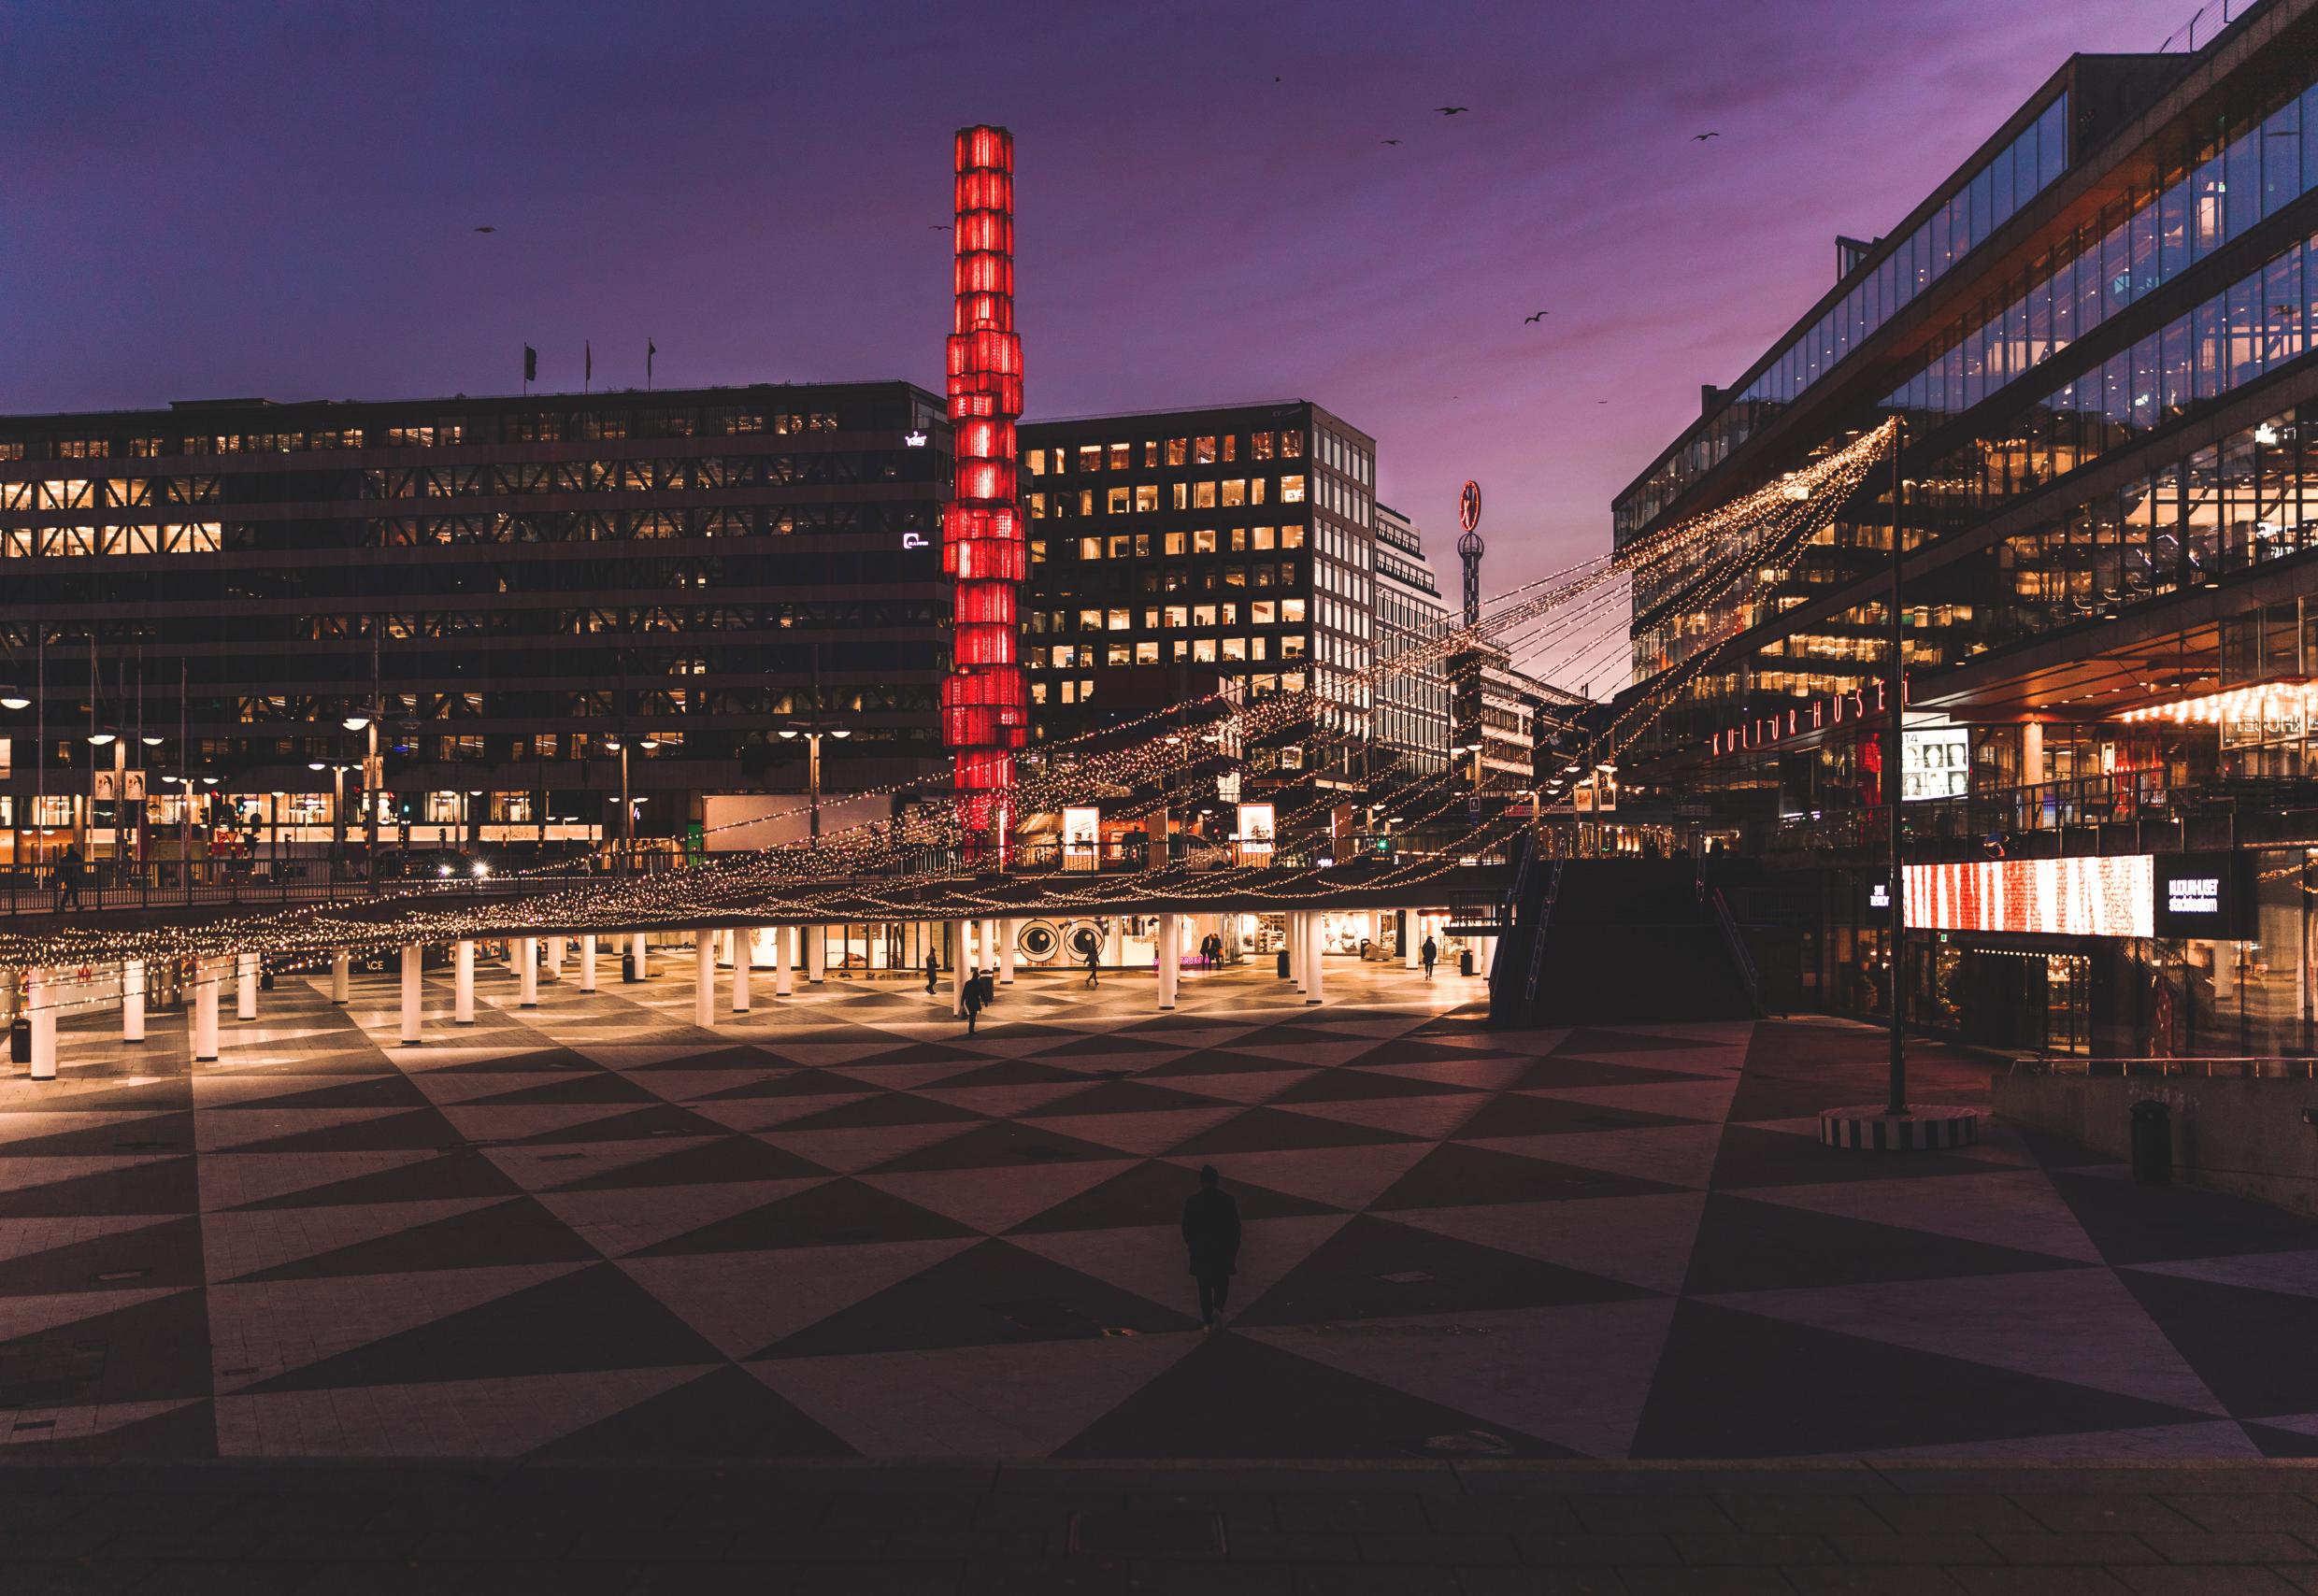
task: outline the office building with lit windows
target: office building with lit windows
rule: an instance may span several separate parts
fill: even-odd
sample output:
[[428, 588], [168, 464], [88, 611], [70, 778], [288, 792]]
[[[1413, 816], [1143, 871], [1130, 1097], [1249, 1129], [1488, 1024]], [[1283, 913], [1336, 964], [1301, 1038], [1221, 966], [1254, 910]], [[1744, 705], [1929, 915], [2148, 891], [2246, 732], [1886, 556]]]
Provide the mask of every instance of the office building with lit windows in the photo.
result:
[[[904, 382], [359, 403], [200, 402], [150, 410], [0, 418], [0, 673], [29, 706], [7, 713], [0, 846], [18, 862], [76, 835], [96, 859], [233, 850], [265, 870], [358, 837], [367, 718], [381, 731], [380, 846], [580, 847], [620, 840], [624, 779], [637, 837], [683, 846], [717, 794], [804, 791], [807, 751], [797, 728], [824, 727], [823, 786], [834, 794], [942, 771], [936, 697], [948, 652], [950, 587], [939, 568], [939, 513], [952, 468], [942, 399]], [[91, 732], [125, 742], [150, 796], [116, 837], [110, 802], [94, 805]], [[184, 776], [200, 796], [187, 816]]]
[[1308, 400], [1023, 423], [1021, 496], [1031, 537], [1032, 582], [1024, 606], [1034, 742], [1075, 734], [1237, 682], [1252, 698], [1315, 690], [1324, 701], [1311, 738], [1249, 751], [1258, 774], [1358, 773], [1363, 767], [1374, 691], [1365, 677], [1375, 650], [1374, 439]]
[[[1437, 643], [1449, 630], [1449, 612], [1424, 551], [1420, 529], [1402, 512], [1374, 502], [1374, 650], [1379, 666], [1386, 665], [1413, 647]], [[1411, 668], [1383, 675], [1376, 683], [1371, 720], [1377, 775], [1436, 776], [1447, 768], [1451, 745], [1450, 685], [1445, 662], [1436, 657]]]
[[[1906, 425], [1901, 504], [1882, 468], [1787, 565], [1725, 600], [1690, 603], [1677, 580], [1637, 584], [1632, 707], [1665, 690], [1670, 704], [1624, 775], [1671, 787], [1711, 816], [1692, 827], [1779, 860], [1867, 859], [1895, 805], [1925, 868], [1987, 867], [1989, 895], [1913, 900], [1900, 990], [1911, 1018], [1992, 1044], [2113, 1055], [2307, 1053], [2318, 1038], [2318, 939], [2306, 845], [2317, 841], [2311, 679], [2318, 677], [2318, 0], [2256, 0], [2190, 47], [2144, 56], [2075, 56], [1964, 156], [1953, 174], [1870, 244], [1842, 243], [1837, 281], [1615, 499], [1615, 535], [1622, 548], [1767, 485], [1897, 415]], [[2005, 882], [2048, 854], [2156, 856], [2211, 848], [2196, 879], [2245, 889], [2171, 897], [2210, 906], [2204, 919], [2148, 907], [2147, 871], [2119, 864], [2124, 919], [2022, 918]], [[1805, 939], [1801, 995], [1859, 1012], [1883, 1004], [1889, 932], [1874, 906], [1884, 885], [1866, 863], [1828, 881], [1829, 917]], [[1907, 695], [1901, 770], [1884, 770], [1875, 686], [1884, 670], [1895, 521], [1902, 530]], [[1688, 680], [1666, 673], [1713, 648]]]

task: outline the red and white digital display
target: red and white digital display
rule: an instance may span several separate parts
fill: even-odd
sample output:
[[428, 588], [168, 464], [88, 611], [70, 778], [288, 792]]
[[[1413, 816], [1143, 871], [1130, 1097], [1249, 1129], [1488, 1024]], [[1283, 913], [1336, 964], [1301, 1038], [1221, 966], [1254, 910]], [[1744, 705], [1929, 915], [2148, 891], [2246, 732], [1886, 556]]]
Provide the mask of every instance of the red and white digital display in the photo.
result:
[[2139, 855], [2000, 861], [1904, 866], [1906, 924], [1911, 929], [2151, 938], [2154, 934], [2153, 856]]

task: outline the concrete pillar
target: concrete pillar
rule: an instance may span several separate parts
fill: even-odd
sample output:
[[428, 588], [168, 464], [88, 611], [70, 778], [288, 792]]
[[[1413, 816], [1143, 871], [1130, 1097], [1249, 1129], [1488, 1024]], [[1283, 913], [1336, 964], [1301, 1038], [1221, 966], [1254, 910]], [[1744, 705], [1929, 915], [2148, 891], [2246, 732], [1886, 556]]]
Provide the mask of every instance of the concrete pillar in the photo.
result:
[[26, 1002], [31, 1033], [30, 1077], [36, 1080], [55, 1080], [57, 1074], [57, 986], [47, 970], [28, 971]]
[[1115, 968], [1123, 966], [1124, 932], [1123, 917], [1114, 916], [1108, 921], [1105, 933], [1102, 962], [1106, 967]]
[[729, 964], [737, 963], [738, 939], [735, 931], [731, 929], [723, 929], [717, 933], [719, 962]]
[[417, 945], [407, 945], [401, 950], [401, 971], [399, 1043], [405, 1046], [419, 1046], [421, 1039], [422, 948]]
[[551, 978], [560, 982], [563, 977], [563, 968], [565, 961], [567, 937], [561, 935], [548, 937], [548, 965]]
[[632, 978], [637, 981], [647, 980], [650, 976], [650, 952], [646, 933], [638, 932], [630, 938], [630, 974]]
[[1309, 938], [1306, 914], [1292, 910], [1283, 915], [1283, 927], [1287, 942], [1290, 976], [1295, 990], [1300, 993], [1306, 990], [1308, 976], [1307, 966]]
[[222, 964], [214, 961], [198, 959], [193, 966], [192, 1052], [195, 1062], [215, 1062], [219, 1056], [219, 1027], [220, 984], [222, 977]]
[[1159, 915], [1156, 943], [1157, 1006], [1162, 1010], [1172, 1010], [1176, 1005], [1176, 987], [1180, 975], [1180, 917], [1173, 912]]
[[1010, 919], [997, 920], [999, 978], [1000, 984], [1013, 984], [1016, 977], [1017, 951], [1017, 922]]
[[331, 999], [334, 1004], [343, 1005], [351, 1002], [351, 954], [343, 950], [333, 953], [331, 966]]
[[258, 955], [245, 951], [236, 956], [236, 1019], [242, 1022], [257, 1019], [258, 975]]
[[1421, 948], [1423, 934], [1421, 917], [1414, 910], [1403, 910], [1401, 916], [1404, 969], [1414, 970], [1421, 968]]
[[475, 943], [470, 939], [461, 939], [454, 944], [454, 1025], [472, 1025], [475, 1021]]
[[580, 990], [584, 992], [594, 992], [598, 990], [597, 974], [598, 938], [592, 933], [580, 936]]
[[514, 940], [519, 979], [519, 1006], [525, 1008], [536, 1007], [537, 1003], [538, 939], [534, 936], [524, 936]]
[[951, 988], [953, 1016], [964, 1017], [964, 995], [967, 976], [968, 963], [963, 952], [966, 945], [968, 921], [953, 921], [955, 943], [960, 955], [952, 960], [951, 971]]
[[145, 962], [140, 960], [124, 960], [122, 972], [122, 1036], [124, 1043], [141, 1044], [147, 1039], [147, 974]]
[[751, 1005], [751, 980], [755, 950], [755, 930], [751, 928], [726, 933], [730, 939], [732, 954], [732, 1011], [737, 1015], [750, 1012]]
[[804, 928], [808, 958], [807, 972], [808, 984], [820, 984], [823, 981], [826, 968], [828, 928], [824, 925], [814, 925]]
[[1476, 967], [1478, 974], [1484, 977], [1492, 976], [1499, 938], [1493, 933], [1479, 938], [1480, 950]]
[[694, 1024], [705, 1029], [713, 1029], [716, 1022], [717, 935], [713, 930], [703, 928], [694, 933], [695, 992]]
[[1324, 944], [1319, 933], [1320, 916], [1318, 911], [1306, 911], [1309, 954], [1305, 1002], [1309, 1005], [1323, 1004], [1324, 992]]
[[799, 930], [795, 925], [775, 928], [774, 933], [776, 996], [788, 997], [794, 994], [794, 974], [799, 952]]

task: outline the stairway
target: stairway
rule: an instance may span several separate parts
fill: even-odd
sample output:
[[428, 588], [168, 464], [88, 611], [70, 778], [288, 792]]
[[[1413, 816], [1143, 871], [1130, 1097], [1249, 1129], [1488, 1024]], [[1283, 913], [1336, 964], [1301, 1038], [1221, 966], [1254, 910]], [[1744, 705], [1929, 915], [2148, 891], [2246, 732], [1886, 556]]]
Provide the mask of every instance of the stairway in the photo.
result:
[[1753, 1019], [1757, 1013], [1752, 974], [1717, 912], [1711, 891], [1702, 896], [1691, 861], [1620, 860], [1539, 861], [1516, 886], [1513, 948], [1503, 948], [1492, 979], [1492, 1025], [1506, 1027]]

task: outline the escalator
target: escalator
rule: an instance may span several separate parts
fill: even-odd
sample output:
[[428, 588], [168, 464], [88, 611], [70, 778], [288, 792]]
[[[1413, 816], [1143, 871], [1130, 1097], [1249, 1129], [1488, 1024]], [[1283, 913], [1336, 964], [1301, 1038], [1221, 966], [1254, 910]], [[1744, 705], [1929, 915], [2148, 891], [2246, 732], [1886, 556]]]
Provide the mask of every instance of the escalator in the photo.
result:
[[1734, 921], [1718, 891], [1705, 884], [1689, 861], [1608, 859], [1528, 862], [1517, 873], [1510, 906], [1512, 925], [1492, 977], [1492, 1026], [1509, 1028], [1654, 1020], [1662, 1022], [1754, 1019], [1760, 1012], [1754, 975]]

